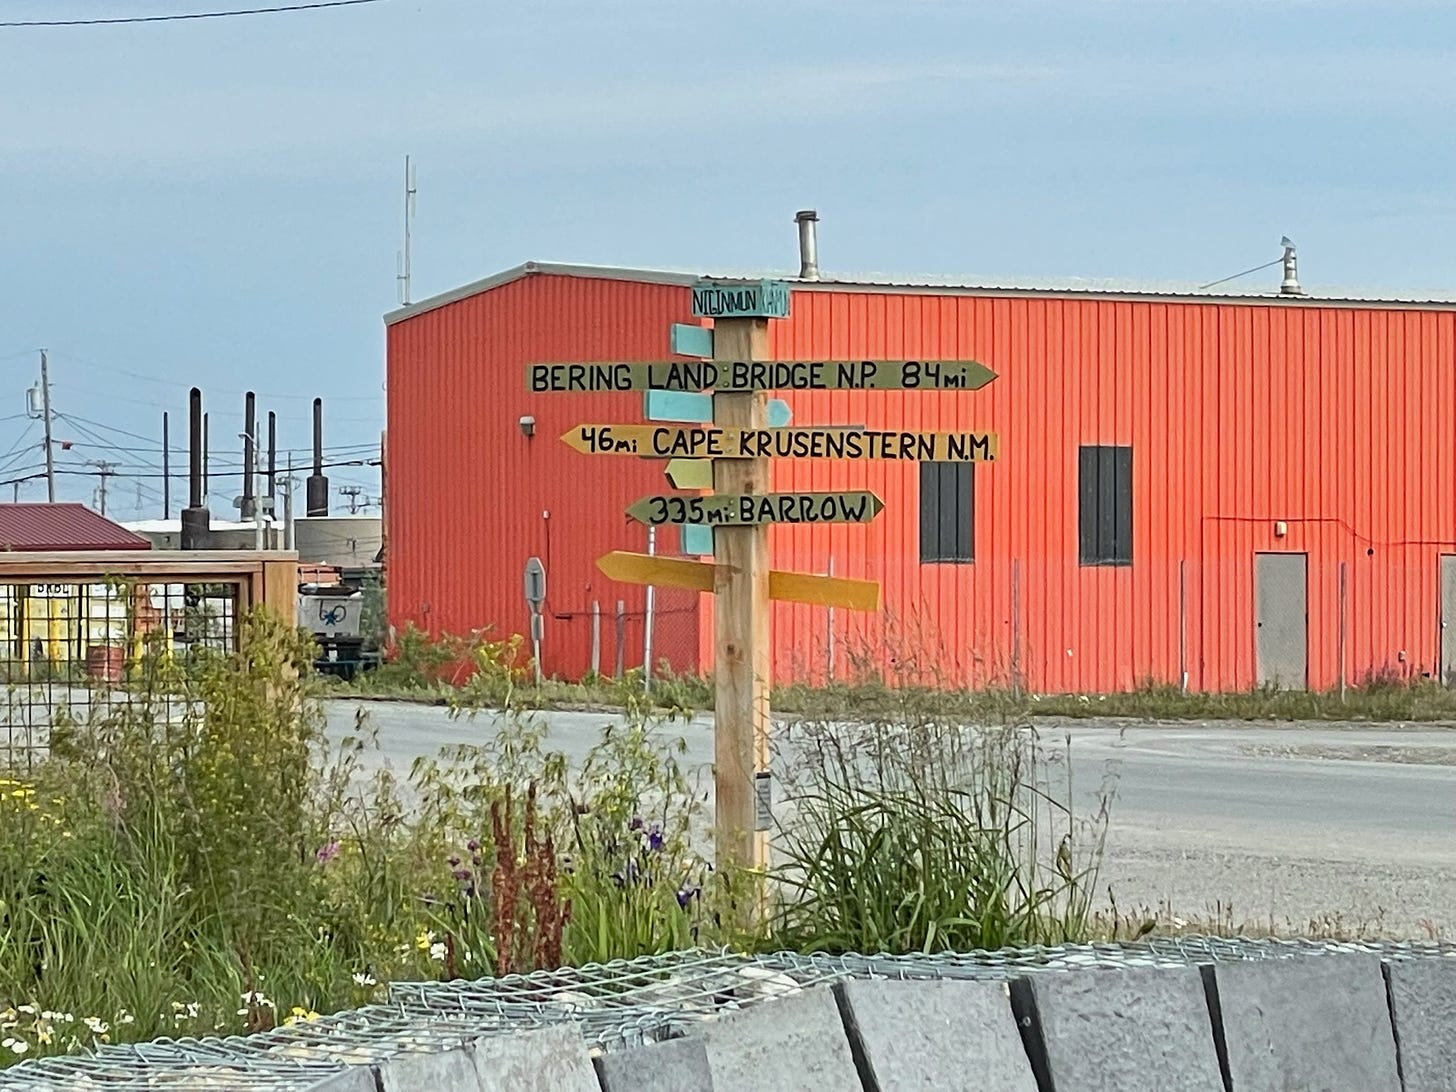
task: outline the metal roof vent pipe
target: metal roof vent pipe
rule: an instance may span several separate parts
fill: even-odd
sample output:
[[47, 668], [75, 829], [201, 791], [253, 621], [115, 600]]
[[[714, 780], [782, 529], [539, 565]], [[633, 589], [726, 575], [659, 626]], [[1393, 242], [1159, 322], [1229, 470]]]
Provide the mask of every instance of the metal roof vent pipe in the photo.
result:
[[1287, 295], [1300, 295], [1304, 294], [1297, 277], [1297, 260], [1295, 244], [1285, 235], [1281, 240], [1283, 251], [1282, 263], [1283, 269], [1283, 280], [1280, 287], [1280, 294]]
[[807, 281], [819, 281], [820, 271], [817, 259], [817, 240], [816, 225], [819, 219], [816, 210], [803, 210], [796, 213], [795, 219], [798, 226], [800, 259], [801, 263], [799, 279]]

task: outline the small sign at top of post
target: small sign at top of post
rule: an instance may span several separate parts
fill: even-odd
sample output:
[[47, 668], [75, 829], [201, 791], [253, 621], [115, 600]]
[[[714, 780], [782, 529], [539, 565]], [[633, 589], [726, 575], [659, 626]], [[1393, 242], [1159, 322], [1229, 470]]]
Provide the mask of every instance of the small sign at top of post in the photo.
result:
[[692, 313], [694, 317], [729, 318], [786, 318], [790, 312], [790, 292], [786, 282], [773, 280], [741, 281], [709, 281], [696, 282], [692, 289]]

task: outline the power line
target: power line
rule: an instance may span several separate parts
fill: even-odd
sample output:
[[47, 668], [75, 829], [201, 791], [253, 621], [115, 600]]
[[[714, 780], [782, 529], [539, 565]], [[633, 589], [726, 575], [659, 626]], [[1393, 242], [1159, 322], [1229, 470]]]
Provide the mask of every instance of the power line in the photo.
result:
[[1198, 286], [1199, 291], [1221, 284], [1276, 265], [1283, 261], [1282, 257], [1238, 273]]
[[[73, 352], [63, 350], [50, 353], [55, 358], [96, 370], [104, 374], [114, 374], [175, 389], [178, 381], [176, 377], [166, 378], [110, 365], [105, 365], [81, 356]], [[258, 398], [271, 401], [312, 401], [314, 395], [288, 394], [263, 391], [254, 391]], [[327, 398], [331, 402], [383, 402], [385, 398], [383, 391], [373, 395], [352, 395], [332, 394]], [[237, 389], [208, 386], [205, 391], [212, 394], [241, 395], [247, 392]], [[139, 404], [155, 405], [154, 401]]]
[[317, 0], [315, 2], [256, 8], [224, 10], [151, 16], [134, 16], [61, 20], [12, 21], [0, 22], [0, 27], [54, 27], [153, 23], [247, 16], [354, 6], [382, 2], [382, 0]]
[[[157, 455], [162, 451], [160, 442], [153, 438], [73, 414], [56, 413], [55, 418], [66, 421], [75, 426], [79, 432], [86, 434], [110, 450], [123, 453]], [[377, 452], [379, 445], [376, 441], [359, 442], [325, 446], [325, 452], [334, 456]], [[97, 435], [92, 429], [99, 429], [142, 442], [149, 446], [137, 447], [114, 444]], [[185, 443], [172, 445], [172, 451], [184, 452], [188, 449]]]

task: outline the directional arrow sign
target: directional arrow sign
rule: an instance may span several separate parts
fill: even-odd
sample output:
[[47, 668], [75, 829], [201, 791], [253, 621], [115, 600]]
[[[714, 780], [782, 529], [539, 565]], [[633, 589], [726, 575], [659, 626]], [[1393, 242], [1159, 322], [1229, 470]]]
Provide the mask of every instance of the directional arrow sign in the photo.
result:
[[862, 360], [858, 361], [726, 361], [698, 360], [666, 362], [621, 362], [528, 364], [525, 374], [527, 388], [531, 393], [568, 392], [582, 393], [645, 390], [718, 391], [870, 389], [887, 390], [978, 390], [996, 378], [996, 373], [977, 361]]
[[870, 491], [751, 494], [717, 494], [710, 496], [651, 495], [640, 499], [626, 510], [628, 515], [644, 524], [748, 525], [774, 523], [865, 523], [874, 519], [883, 507], [882, 501]]
[[712, 460], [677, 458], [669, 461], [666, 467], [666, 476], [675, 488], [688, 490], [693, 489], [712, 489]]
[[562, 440], [577, 451], [590, 454], [701, 458], [807, 458], [942, 461], [962, 462], [995, 460], [999, 444], [998, 434], [986, 432], [923, 433], [903, 430], [848, 430], [840, 428], [747, 428], [710, 426], [580, 424], [562, 435]]
[[[608, 578], [622, 582], [686, 588], [706, 592], [713, 592], [719, 566], [712, 562], [668, 558], [624, 551], [613, 551], [598, 559], [597, 566]], [[769, 574], [769, 595], [771, 599], [867, 611], [879, 611], [881, 604], [881, 589], [877, 582], [773, 570]]]

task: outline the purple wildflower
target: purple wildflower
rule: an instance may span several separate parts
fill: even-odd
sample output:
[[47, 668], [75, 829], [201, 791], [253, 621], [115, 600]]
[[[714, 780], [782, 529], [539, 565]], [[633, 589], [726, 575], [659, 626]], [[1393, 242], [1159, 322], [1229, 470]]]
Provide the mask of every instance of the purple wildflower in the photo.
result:
[[635, 832], [643, 829], [644, 823], [643, 819], [639, 816], [634, 816], [630, 822], [629, 829]]
[[649, 832], [648, 839], [648, 846], [651, 851], [660, 851], [664, 843], [664, 837], [660, 828], [655, 824]]
[[320, 847], [316, 852], [316, 856], [317, 862], [321, 865], [326, 864], [338, 855], [341, 849], [340, 843], [336, 841]]
[[453, 868], [457, 868], [461, 862], [460, 856], [452, 854], [447, 859], [447, 863]]
[[461, 882], [466, 882], [472, 879], [472, 873], [470, 869], [464, 868], [457, 868], [451, 873], [454, 879]]
[[480, 848], [480, 842], [476, 839], [471, 838], [467, 843], [467, 850], [473, 854], [477, 853]]

